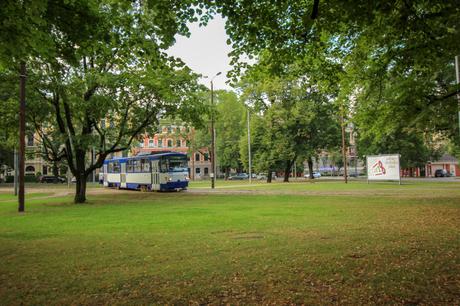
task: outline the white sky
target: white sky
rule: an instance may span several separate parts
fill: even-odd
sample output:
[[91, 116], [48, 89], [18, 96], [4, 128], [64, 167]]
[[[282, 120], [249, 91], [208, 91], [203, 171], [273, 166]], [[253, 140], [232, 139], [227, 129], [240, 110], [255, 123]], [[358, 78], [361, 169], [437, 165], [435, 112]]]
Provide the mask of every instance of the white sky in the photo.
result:
[[[199, 27], [198, 23], [189, 24], [191, 34], [190, 38], [179, 36], [176, 37], [176, 44], [166, 52], [170, 55], [181, 58], [187, 65], [197, 73], [210, 77], [214, 76], [218, 71], [223, 73], [214, 79], [214, 89], [225, 89], [229, 90], [230, 86], [225, 83], [227, 80], [226, 73], [231, 70], [230, 61], [228, 54], [232, 50], [230, 46], [226, 44], [227, 36], [224, 26], [225, 22], [221, 16], [216, 16], [210, 21], [206, 27]], [[200, 82], [210, 88], [210, 78], [202, 80]]]

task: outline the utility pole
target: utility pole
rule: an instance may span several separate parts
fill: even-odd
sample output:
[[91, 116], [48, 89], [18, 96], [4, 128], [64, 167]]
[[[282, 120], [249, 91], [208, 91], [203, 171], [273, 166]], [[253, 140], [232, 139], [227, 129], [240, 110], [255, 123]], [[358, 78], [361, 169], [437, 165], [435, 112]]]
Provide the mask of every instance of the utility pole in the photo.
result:
[[[455, 56], [455, 61], [456, 79], [457, 85], [459, 85], [460, 83], [460, 60], [459, 56]], [[459, 129], [459, 133], [460, 131], [460, 92], [458, 95], [457, 93], [458, 105], [458, 111]]]
[[18, 206], [18, 212], [24, 212], [25, 208], [24, 201], [24, 195], [25, 191], [24, 188], [25, 154], [25, 93], [26, 71], [26, 67], [25, 62], [21, 62], [20, 67], [20, 91], [19, 96], [20, 96], [19, 119], [19, 181]]
[[14, 167], [14, 195], [17, 196], [18, 194], [18, 153], [16, 147], [14, 149], [14, 161], [13, 159]]
[[347, 161], [345, 143], [345, 131], [344, 116], [342, 111], [341, 120], [342, 138], [342, 154], [344, 169], [344, 182], [346, 183], [348, 182], [347, 175]]
[[214, 149], [215, 145], [214, 128], [214, 112], [213, 105], [214, 107], [213, 94], [213, 80], [211, 80], [211, 167], [212, 171], [211, 176], [211, 188], [214, 189], [215, 187], [215, 176], [214, 172], [215, 162]]
[[[92, 147], [91, 152], [91, 165], [95, 164], [94, 163], [94, 147]], [[92, 173], [92, 181], [94, 184], [95, 180], [95, 170], [93, 170]]]
[[251, 149], [250, 130], [250, 112], [248, 107], [247, 112], [247, 122], [248, 140], [248, 154], [249, 172], [249, 183], [252, 184], [252, 166], [251, 153]]
[[210, 84], [211, 86], [211, 167], [212, 171], [211, 176], [211, 188], [214, 189], [215, 187], [215, 175], [216, 177], [215, 168], [215, 164], [216, 166], [215, 159], [215, 142], [214, 115], [214, 109], [213, 88], [213, 82], [214, 78], [221, 74], [221, 72], [218, 72], [211, 80]]

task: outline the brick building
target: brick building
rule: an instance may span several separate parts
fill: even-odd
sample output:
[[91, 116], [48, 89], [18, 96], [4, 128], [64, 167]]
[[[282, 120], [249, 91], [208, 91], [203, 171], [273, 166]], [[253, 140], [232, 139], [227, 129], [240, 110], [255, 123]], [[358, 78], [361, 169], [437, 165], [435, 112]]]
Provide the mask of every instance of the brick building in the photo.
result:
[[138, 147], [133, 148], [131, 152], [132, 155], [142, 154], [166, 151], [180, 152], [188, 154], [189, 158], [188, 166], [191, 179], [197, 179], [208, 178], [211, 172], [211, 165], [210, 154], [206, 148], [202, 148], [191, 153], [191, 143], [194, 133], [194, 129], [180, 124], [174, 124], [164, 123], [159, 128], [158, 132], [152, 135], [145, 134], [140, 142]]

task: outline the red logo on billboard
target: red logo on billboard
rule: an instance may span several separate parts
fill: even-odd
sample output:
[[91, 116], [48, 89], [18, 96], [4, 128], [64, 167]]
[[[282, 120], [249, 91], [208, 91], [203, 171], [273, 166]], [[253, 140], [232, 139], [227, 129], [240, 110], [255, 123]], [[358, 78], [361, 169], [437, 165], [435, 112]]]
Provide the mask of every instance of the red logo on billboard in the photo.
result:
[[375, 176], [384, 175], [386, 174], [386, 170], [383, 164], [379, 159], [372, 167], [372, 171]]

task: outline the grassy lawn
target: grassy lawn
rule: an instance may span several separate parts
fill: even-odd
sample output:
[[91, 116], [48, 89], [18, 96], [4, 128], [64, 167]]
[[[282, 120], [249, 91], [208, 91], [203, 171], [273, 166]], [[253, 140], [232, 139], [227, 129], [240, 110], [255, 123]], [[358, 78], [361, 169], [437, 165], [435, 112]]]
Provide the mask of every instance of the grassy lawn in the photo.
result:
[[[0, 201], [7, 201], [16, 200], [17, 198], [18, 197], [11, 193], [0, 193]], [[44, 192], [46, 193], [26, 193], [25, 196], [26, 200], [29, 199], [31, 199], [39, 197], [43, 197], [51, 195], [53, 193], [48, 193]]]
[[[346, 304], [439, 304], [452, 305], [460, 303], [460, 183], [417, 183], [400, 186], [391, 183], [373, 184], [352, 183], [345, 187], [336, 182], [232, 187], [228, 190], [252, 189], [279, 190], [281, 194], [221, 194], [112, 192], [108, 194], [91, 195], [88, 205], [72, 205], [70, 197], [28, 200], [24, 216], [16, 213], [16, 201], [1, 201], [0, 208], [0, 304], [170, 304], [201, 303]], [[310, 190], [319, 194], [301, 194]], [[192, 183], [192, 189], [202, 187]]]

